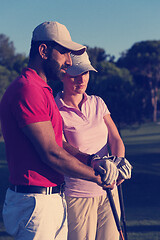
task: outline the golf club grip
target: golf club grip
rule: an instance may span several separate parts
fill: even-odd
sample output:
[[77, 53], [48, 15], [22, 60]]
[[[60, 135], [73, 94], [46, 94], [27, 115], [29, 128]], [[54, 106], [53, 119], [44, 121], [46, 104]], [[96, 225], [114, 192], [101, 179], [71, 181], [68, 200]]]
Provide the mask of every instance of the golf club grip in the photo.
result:
[[123, 230], [122, 229], [121, 227], [119, 218], [117, 212], [113, 198], [111, 191], [111, 189], [107, 188], [106, 190], [107, 194], [110, 204], [113, 214], [116, 224], [117, 228], [119, 232]]

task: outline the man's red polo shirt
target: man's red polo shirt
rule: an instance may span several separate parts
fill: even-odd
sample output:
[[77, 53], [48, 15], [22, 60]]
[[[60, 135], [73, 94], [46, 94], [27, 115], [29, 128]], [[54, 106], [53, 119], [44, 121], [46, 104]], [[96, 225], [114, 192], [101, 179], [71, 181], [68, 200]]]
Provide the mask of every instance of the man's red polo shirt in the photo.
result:
[[57, 144], [62, 148], [62, 122], [60, 114], [53, 97], [52, 90], [48, 85], [33, 69], [25, 68], [22, 73], [23, 74], [13, 82], [11, 84], [6, 91], [1, 101], [0, 110], [2, 130], [5, 142], [7, 159], [10, 173], [10, 183], [17, 185], [33, 185], [49, 187], [63, 183], [63, 176], [49, 167], [41, 161], [40, 156], [36, 151], [31, 143], [21, 130], [24, 126], [32, 123], [46, 121], [51, 121], [54, 131]]

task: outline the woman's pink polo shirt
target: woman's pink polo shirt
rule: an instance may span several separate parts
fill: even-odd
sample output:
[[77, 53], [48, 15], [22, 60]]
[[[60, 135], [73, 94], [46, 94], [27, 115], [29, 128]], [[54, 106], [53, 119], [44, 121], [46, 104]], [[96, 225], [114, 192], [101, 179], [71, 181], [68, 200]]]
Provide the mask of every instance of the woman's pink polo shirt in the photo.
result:
[[[59, 92], [55, 99], [63, 120], [63, 132], [66, 139], [70, 144], [77, 148], [84, 153], [93, 154], [97, 153], [101, 156], [107, 155], [108, 151], [107, 146], [108, 130], [104, 121], [103, 117], [108, 114], [110, 114], [109, 110], [104, 102], [100, 97], [96, 96], [88, 96], [85, 92], [83, 102], [80, 110], [69, 106], [65, 104], [61, 97], [63, 95]], [[74, 197], [92, 197], [104, 194], [106, 193], [102, 188], [95, 183], [79, 179], [68, 177], [66, 175], [65, 179], [66, 183], [66, 187], [65, 194]]]

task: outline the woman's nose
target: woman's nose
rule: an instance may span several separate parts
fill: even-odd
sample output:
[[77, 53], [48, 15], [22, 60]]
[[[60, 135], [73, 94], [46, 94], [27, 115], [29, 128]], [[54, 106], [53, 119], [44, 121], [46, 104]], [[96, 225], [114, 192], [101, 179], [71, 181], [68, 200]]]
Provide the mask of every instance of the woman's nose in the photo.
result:
[[84, 82], [84, 80], [83, 75], [79, 75], [77, 78], [77, 82], [80, 83]]

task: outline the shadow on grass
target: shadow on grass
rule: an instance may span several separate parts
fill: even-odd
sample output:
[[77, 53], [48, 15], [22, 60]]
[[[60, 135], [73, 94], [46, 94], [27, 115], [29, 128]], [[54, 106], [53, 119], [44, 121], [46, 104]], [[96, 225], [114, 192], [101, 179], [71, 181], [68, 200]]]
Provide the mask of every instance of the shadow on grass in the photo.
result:
[[[4, 166], [0, 168], [0, 193], [1, 191], [0, 200], [0, 205], [1, 205], [3, 204], [6, 192], [7, 189], [9, 185], [9, 176], [8, 169], [7, 165], [4, 165]], [[1, 165], [0, 163], [1, 167], [3, 164]]]
[[130, 207], [143, 207], [141, 208], [151, 207], [155, 206], [160, 207], [160, 193], [159, 189], [160, 169], [160, 154], [158, 153], [153, 153], [155, 154], [149, 153], [137, 154], [135, 148], [133, 148], [132, 151], [128, 151], [128, 155], [127, 157], [133, 166], [132, 177], [130, 180], [126, 180], [123, 185], [124, 195], [126, 202], [126, 204]]
[[126, 206], [132, 208], [138, 208], [140, 207], [144, 209], [145, 212], [145, 208], [154, 207], [160, 207], [160, 191], [158, 190], [159, 188], [159, 176], [156, 176], [151, 174], [139, 173], [134, 173], [131, 181], [129, 182], [126, 181], [123, 186], [123, 193]]
[[3, 237], [1, 236], [6, 237], [4, 236], [12, 237], [4, 231], [1, 231], [0, 233], [0, 237]]
[[[137, 133], [136, 138], [143, 137], [151, 137], [160, 136], [160, 133], [149, 133], [145, 134], [146, 133], [142, 134], [138, 134]], [[127, 136], [127, 139], [134, 138], [135, 138], [135, 134]]]
[[160, 226], [156, 225], [142, 225], [144, 226], [140, 225], [142, 226], [127, 226], [127, 232], [160, 232]]

